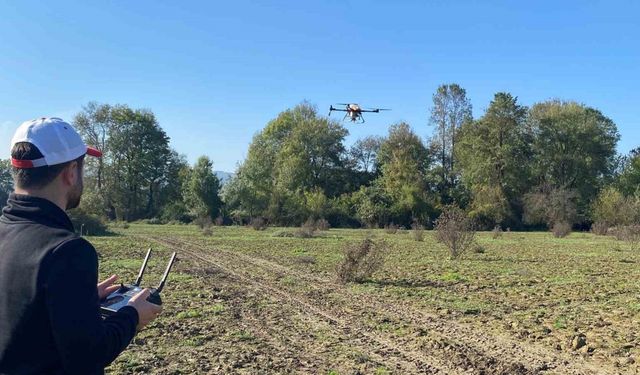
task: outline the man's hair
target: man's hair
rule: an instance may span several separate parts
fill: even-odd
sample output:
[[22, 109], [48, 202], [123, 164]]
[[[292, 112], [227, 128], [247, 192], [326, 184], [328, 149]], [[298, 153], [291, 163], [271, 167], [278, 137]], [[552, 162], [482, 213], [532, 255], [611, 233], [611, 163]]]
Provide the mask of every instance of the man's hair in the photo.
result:
[[[45, 166], [33, 168], [20, 168], [12, 167], [12, 172], [14, 180], [16, 186], [22, 188], [31, 188], [36, 189], [45, 187], [55, 179], [64, 169], [74, 161], [78, 162], [78, 169], [82, 170], [84, 155], [76, 159], [68, 162], [49, 166]], [[11, 158], [19, 160], [34, 160], [44, 157], [39, 149], [34, 145], [28, 142], [19, 142], [14, 145], [11, 151]]]

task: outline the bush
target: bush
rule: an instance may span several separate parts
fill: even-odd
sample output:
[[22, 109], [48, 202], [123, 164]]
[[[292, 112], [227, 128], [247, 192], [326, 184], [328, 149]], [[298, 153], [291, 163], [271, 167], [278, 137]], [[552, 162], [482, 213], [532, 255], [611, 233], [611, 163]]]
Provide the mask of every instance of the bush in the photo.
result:
[[92, 236], [109, 234], [106, 224], [104, 223], [102, 219], [95, 215], [87, 213], [79, 209], [69, 211], [69, 216], [73, 224], [76, 231], [81, 235], [92, 235]]
[[222, 226], [224, 223], [224, 218], [221, 216], [217, 216], [214, 222], [214, 224], [217, 226]]
[[309, 219], [293, 234], [298, 238], [311, 238], [314, 236], [316, 229], [316, 223], [313, 219]]
[[257, 218], [252, 218], [250, 222], [250, 226], [255, 230], [260, 231], [264, 230], [267, 228], [267, 224], [265, 219], [261, 217], [255, 217]]
[[384, 228], [386, 233], [391, 234], [395, 234], [398, 232], [399, 226], [395, 224], [392, 221], [392, 223], [385, 225], [385, 227]]
[[555, 188], [543, 185], [536, 191], [525, 195], [524, 200], [524, 221], [528, 224], [546, 224], [548, 228], [553, 229], [557, 223], [564, 223], [570, 226], [578, 220], [577, 205], [578, 194], [575, 190], [560, 188]]
[[337, 276], [339, 281], [343, 283], [355, 281], [360, 282], [369, 278], [384, 265], [385, 257], [386, 247], [384, 242], [375, 243], [372, 239], [368, 238], [359, 243], [346, 246], [343, 251], [344, 257], [342, 261], [337, 268]]
[[603, 222], [596, 222], [592, 224], [591, 228], [591, 232], [596, 235], [602, 236], [607, 235], [609, 228], [607, 224]]
[[638, 249], [640, 244], [640, 225], [627, 225], [629, 226], [624, 226], [619, 229], [617, 237], [621, 240], [629, 244], [630, 250], [634, 251]]
[[461, 209], [455, 206], [446, 206], [439, 218], [435, 222], [436, 240], [445, 245], [449, 250], [451, 259], [457, 259], [474, 244], [475, 233], [471, 221]]
[[200, 229], [210, 228], [212, 225], [212, 221], [210, 217], [208, 216], [202, 216], [195, 219], [194, 222]]
[[473, 245], [473, 252], [476, 253], [481, 254], [485, 253], [485, 248], [479, 244], [477, 244], [477, 243]]
[[417, 222], [412, 223], [412, 229], [413, 237], [415, 241], [422, 242], [424, 239], [424, 231], [425, 233], [424, 226], [423, 226]]
[[604, 224], [607, 226], [622, 226], [632, 224], [637, 218], [638, 205], [635, 199], [631, 197], [626, 197], [612, 186], [601, 191], [596, 199], [591, 206], [593, 218], [595, 222]]
[[493, 239], [497, 239], [502, 237], [503, 233], [501, 226], [497, 225], [496, 225], [492, 231], [492, 237]]
[[177, 221], [184, 223], [188, 223], [193, 219], [189, 215], [184, 203], [180, 201], [176, 201], [165, 206], [162, 210], [160, 217], [164, 222]]
[[563, 238], [567, 236], [571, 233], [572, 228], [570, 224], [566, 222], [557, 222], [559, 223], [555, 223], [552, 229], [553, 235], [557, 238]]
[[329, 230], [330, 226], [329, 222], [325, 219], [318, 219], [315, 225], [316, 229], [321, 231], [325, 231]]
[[159, 218], [155, 217], [153, 218], [148, 219], [144, 222], [147, 224], [154, 225], [160, 225], [165, 223]]

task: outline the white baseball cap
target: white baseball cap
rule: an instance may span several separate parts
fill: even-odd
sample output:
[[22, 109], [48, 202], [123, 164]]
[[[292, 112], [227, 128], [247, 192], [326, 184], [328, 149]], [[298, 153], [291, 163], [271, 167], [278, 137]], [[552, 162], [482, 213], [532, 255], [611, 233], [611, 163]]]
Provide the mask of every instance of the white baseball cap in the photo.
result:
[[69, 124], [59, 118], [52, 117], [48, 118], [44, 117], [24, 122], [20, 125], [16, 131], [11, 141], [11, 150], [16, 143], [27, 142], [37, 147], [44, 157], [33, 160], [20, 160], [11, 158], [11, 164], [17, 168], [33, 168], [45, 166], [50, 166], [67, 162], [74, 160], [86, 154], [96, 157], [102, 157], [102, 152], [95, 148], [86, 145], [76, 130]]

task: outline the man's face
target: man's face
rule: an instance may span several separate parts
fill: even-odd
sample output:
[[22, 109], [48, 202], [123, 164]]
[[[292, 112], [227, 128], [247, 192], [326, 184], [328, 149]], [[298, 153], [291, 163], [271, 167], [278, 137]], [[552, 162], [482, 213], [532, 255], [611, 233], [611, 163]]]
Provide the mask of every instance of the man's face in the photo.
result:
[[75, 162], [75, 166], [73, 163], [70, 167], [72, 168], [76, 167], [76, 183], [72, 186], [70, 188], [67, 194], [67, 203], [66, 210], [72, 209], [78, 207], [80, 203], [83, 190], [83, 162]]

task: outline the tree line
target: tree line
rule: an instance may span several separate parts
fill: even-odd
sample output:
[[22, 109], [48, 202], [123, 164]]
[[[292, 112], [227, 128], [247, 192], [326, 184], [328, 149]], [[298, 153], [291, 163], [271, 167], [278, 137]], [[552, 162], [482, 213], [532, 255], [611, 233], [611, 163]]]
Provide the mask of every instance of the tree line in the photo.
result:
[[[213, 162], [204, 155], [192, 166], [171, 145], [152, 111], [120, 105], [89, 103], [73, 118], [73, 124], [88, 142], [104, 150], [103, 159], [87, 160], [84, 197], [80, 210], [111, 220], [131, 220], [149, 219], [158, 222], [186, 222], [201, 220], [246, 224], [258, 218], [274, 225], [299, 225], [309, 219], [324, 219], [338, 227], [377, 227], [391, 224], [409, 226], [417, 224], [429, 227], [445, 207], [453, 205], [464, 209], [480, 229], [490, 229], [496, 226], [515, 229], [553, 227], [557, 225], [587, 227], [596, 222], [606, 227], [638, 222], [640, 167], [640, 152], [634, 150], [628, 155], [617, 155], [616, 146], [620, 137], [615, 123], [596, 109], [579, 103], [554, 99], [524, 106], [511, 93], [497, 92], [482, 117], [475, 119], [465, 89], [456, 84], [443, 84], [434, 92], [429, 126], [421, 125], [418, 132], [405, 122], [390, 125], [387, 136], [369, 136], [358, 140], [349, 147], [344, 143], [349, 131], [339, 122], [319, 115], [315, 107], [305, 102], [282, 112], [253, 137], [246, 158], [238, 167], [232, 179], [223, 186], [213, 172]], [[5, 199], [11, 188], [8, 161], [0, 162], [0, 199]], [[422, 138], [429, 131], [432, 137]]]

